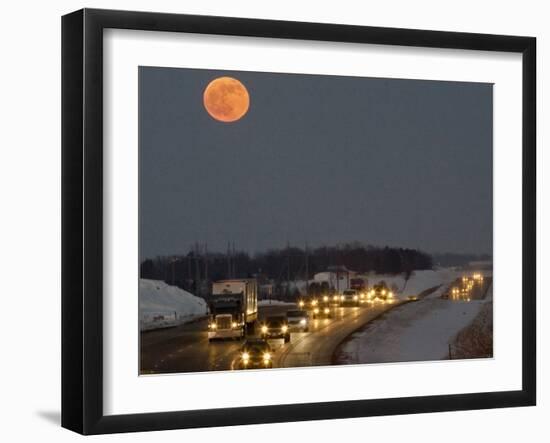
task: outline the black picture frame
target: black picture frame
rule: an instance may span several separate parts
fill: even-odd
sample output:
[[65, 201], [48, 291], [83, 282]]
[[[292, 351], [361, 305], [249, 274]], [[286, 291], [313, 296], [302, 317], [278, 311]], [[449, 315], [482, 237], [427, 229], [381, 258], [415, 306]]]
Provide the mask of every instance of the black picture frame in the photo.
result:
[[[64, 16], [62, 20], [62, 426], [82, 434], [96, 434], [311, 420], [524, 406], [535, 405], [536, 401], [536, 60], [536, 38], [524, 37], [279, 21], [156, 13], [83, 9]], [[509, 52], [522, 54], [523, 76], [522, 120], [523, 190], [522, 374], [522, 390], [513, 391], [296, 404], [106, 416], [103, 412], [102, 272], [103, 266], [103, 86], [103, 30], [109, 28], [308, 40]]]

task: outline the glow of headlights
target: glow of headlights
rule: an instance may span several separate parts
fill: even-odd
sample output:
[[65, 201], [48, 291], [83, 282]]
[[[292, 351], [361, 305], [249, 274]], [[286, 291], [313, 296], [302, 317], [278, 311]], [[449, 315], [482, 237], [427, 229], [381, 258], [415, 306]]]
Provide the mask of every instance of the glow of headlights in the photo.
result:
[[282, 332], [285, 333], [287, 332], [288, 328], [286, 325], [283, 325], [281, 328]]
[[216, 323], [213, 323], [209, 325], [211, 329], [216, 329], [217, 327]]
[[325, 302], [329, 300], [329, 297], [328, 296], [324, 296], [323, 299]]
[[270, 353], [266, 352], [265, 354], [264, 352], [263, 358], [265, 362], [266, 360], [266, 362], [270, 360], [271, 360], [271, 356]]
[[232, 323], [232, 328], [237, 328], [238, 324], [235, 322]]
[[357, 301], [358, 300], [358, 296], [356, 294], [354, 297], [353, 295], [353, 300]]
[[304, 307], [304, 304], [306, 304], [302, 301], [300, 301], [299, 304], [300, 307]]
[[250, 356], [247, 352], [243, 352], [242, 355], [242, 359], [244, 362], [248, 362], [249, 358], [250, 360]]
[[267, 325], [266, 327], [265, 325], [261, 327], [261, 331], [264, 333], [267, 333], [268, 330]]
[[300, 322], [301, 325], [306, 325], [307, 322], [306, 319], [301, 319]]
[[345, 296], [342, 295], [340, 298], [343, 302], [345, 300]]
[[315, 308], [314, 311], [315, 314], [318, 314], [319, 313], [319, 309], [317, 308]]
[[330, 310], [329, 308], [325, 308], [324, 311], [325, 314], [327, 314], [331, 311]]

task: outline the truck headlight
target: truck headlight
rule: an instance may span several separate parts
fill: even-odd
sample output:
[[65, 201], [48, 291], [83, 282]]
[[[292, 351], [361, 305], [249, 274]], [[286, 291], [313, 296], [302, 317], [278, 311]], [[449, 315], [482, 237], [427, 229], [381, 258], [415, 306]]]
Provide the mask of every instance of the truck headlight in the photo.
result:
[[307, 323], [306, 319], [301, 319], [300, 322], [301, 325], [306, 325]]
[[358, 300], [358, 296], [356, 295], [354, 295], [353, 298], [354, 301], [357, 301]]
[[300, 301], [299, 304], [300, 307], [304, 307], [305, 304], [304, 301]]
[[282, 332], [285, 333], [287, 332], [288, 328], [288, 326], [284, 325], [281, 327]]
[[267, 325], [266, 327], [265, 325], [261, 327], [262, 334], [263, 333], [267, 333], [268, 330]]
[[212, 329], [216, 329], [217, 328], [217, 324], [215, 323], [213, 323], [208, 326]]

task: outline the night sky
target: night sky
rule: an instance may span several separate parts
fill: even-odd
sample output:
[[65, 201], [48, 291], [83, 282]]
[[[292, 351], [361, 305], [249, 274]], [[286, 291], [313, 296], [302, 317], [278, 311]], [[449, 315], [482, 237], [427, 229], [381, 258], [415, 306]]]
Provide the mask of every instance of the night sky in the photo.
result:
[[[492, 253], [492, 84], [205, 70], [141, 67], [139, 71], [140, 203], [140, 258], [186, 253], [194, 242], [207, 243], [209, 251], [226, 251], [228, 241], [235, 242], [236, 249], [255, 252], [292, 245], [326, 246], [357, 240], [368, 244], [419, 248], [429, 252]], [[241, 120], [230, 124], [217, 121], [207, 114], [202, 99], [204, 89], [211, 80], [222, 75], [237, 78], [248, 88], [251, 109]]]

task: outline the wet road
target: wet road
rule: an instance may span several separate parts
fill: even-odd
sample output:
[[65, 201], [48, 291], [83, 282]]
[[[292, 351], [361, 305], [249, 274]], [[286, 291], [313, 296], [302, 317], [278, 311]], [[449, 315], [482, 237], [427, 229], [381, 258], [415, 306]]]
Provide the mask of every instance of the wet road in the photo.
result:
[[441, 298], [456, 301], [464, 301], [481, 300], [485, 298], [488, 290], [492, 283], [492, 277], [486, 277], [481, 280], [476, 280], [469, 278], [464, 278], [456, 279], [449, 287], [447, 291], [443, 294]]
[[332, 320], [322, 320], [314, 321], [314, 326], [309, 333], [294, 333], [291, 342], [279, 349], [274, 358], [274, 367], [297, 367], [329, 365], [333, 364], [333, 355], [339, 344], [348, 336], [356, 330], [388, 310], [398, 305], [407, 302], [399, 301], [384, 304], [376, 303], [355, 308], [338, 308], [336, 318]]
[[[209, 343], [207, 336], [207, 319], [184, 325], [174, 328], [151, 331], [141, 333], [141, 374], [217, 371], [234, 369], [243, 341], [226, 341]], [[274, 367], [291, 367], [325, 365], [332, 364], [332, 355], [339, 343], [355, 330], [392, 307], [396, 306], [398, 302], [391, 304], [376, 303], [359, 307], [346, 307], [336, 308], [336, 316], [331, 319], [311, 320], [309, 332], [291, 332], [291, 343], [285, 344], [282, 339], [268, 341], [274, 350]], [[295, 307], [293, 304], [282, 306], [261, 306], [259, 313], [260, 320], [268, 315], [280, 315]]]

